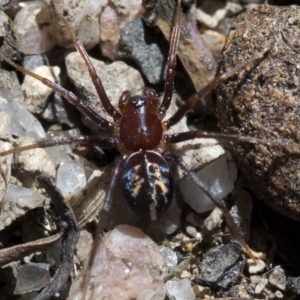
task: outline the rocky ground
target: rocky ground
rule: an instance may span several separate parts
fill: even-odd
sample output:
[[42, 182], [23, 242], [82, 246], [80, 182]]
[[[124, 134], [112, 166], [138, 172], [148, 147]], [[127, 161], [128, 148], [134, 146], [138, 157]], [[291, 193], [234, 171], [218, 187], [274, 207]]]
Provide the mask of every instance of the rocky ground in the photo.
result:
[[[225, 146], [212, 139], [197, 139], [190, 142], [180, 143], [172, 148], [194, 170], [207, 189], [224, 200], [244, 238], [251, 248], [264, 254], [266, 258], [253, 260], [244, 253], [222, 214], [184, 174], [174, 166], [175, 192], [173, 203], [164, 217], [156, 222], [146, 222], [135, 215], [125, 204], [119, 181], [112, 196], [112, 206], [102, 225], [106, 233], [103, 239], [97, 234], [98, 214], [112, 178], [113, 163], [118, 153], [106, 150], [81, 148], [68, 145], [25, 151], [17, 154], [1, 157], [0, 190], [1, 211], [0, 218], [0, 299], [33, 299], [40, 296], [40, 290], [49, 284], [60, 264], [61, 254], [67, 251], [61, 220], [62, 214], [37, 178], [42, 175], [52, 178], [64, 197], [72, 207], [80, 228], [80, 237], [76, 248], [71, 278], [57, 299], [83, 299], [84, 295], [92, 299], [244, 299], [296, 299], [300, 287], [297, 243], [298, 223], [271, 212], [252, 195]], [[119, 95], [126, 89], [139, 94], [145, 85], [154, 89], [163, 94], [169, 31], [173, 13], [173, 1], [164, 1], [165, 6], [156, 4], [156, 11], [144, 10], [140, 1], [90, 0], [89, 3], [57, 0], [58, 5], [76, 35], [84, 45], [112, 103], [117, 107]], [[0, 1], [0, 51], [8, 58], [39, 75], [55, 82], [73, 92], [101, 115], [110, 118], [101, 107], [82, 58], [75, 51], [69, 34], [49, 1]], [[83, 117], [57, 93], [28, 76], [24, 76], [6, 63], [2, 62], [0, 72], [0, 123], [1, 151], [32, 144], [36, 141], [91, 134], [104, 135], [93, 123]], [[175, 83], [175, 95], [167, 115], [171, 116], [180, 104], [213, 79], [218, 68], [218, 58], [233, 20], [245, 10], [255, 8], [265, 1], [213, 1], [184, 1], [184, 10], [189, 12], [183, 15], [178, 54], [179, 59]], [[200, 129], [219, 131], [214, 113], [215, 101], [213, 93], [195, 107], [181, 122], [172, 128], [173, 132]], [[86, 259], [92, 250], [92, 259]]]

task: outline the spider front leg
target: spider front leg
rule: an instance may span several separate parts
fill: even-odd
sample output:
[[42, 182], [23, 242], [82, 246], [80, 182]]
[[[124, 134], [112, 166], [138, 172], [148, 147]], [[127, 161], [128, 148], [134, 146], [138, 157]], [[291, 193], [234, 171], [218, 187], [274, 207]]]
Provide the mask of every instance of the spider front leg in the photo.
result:
[[77, 50], [83, 59], [88, 70], [91, 79], [99, 97], [101, 103], [108, 114], [116, 121], [121, 118], [121, 114], [116, 110], [109, 100], [104, 88], [101, 80], [98, 76], [95, 69], [90, 60], [88, 55], [81, 42], [77, 38], [71, 28], [69, 24], [64, 17], [57, 4], [55, 0], [50, 0], [55, 9], [57, 14], [63, 22], [67, 30], [70, 35]]
[[7, 58], [0, 52], [0, 58], [6, 62], [17, 70], [32, 77], [33, 77], [61, 95], [71, 104], [82, 113], [95, 123], [101, 128], [106, 131], [111, 132], [115, 129], [115, 125], [99, 115], [99, 114], [83, 102], [79, 100], [77, 96], [71, 92], [59, 85], [26, 69], [16, 64]]
[[187, 101], [182, 104], [174, 115], [165, 121], [163, 122], [166, 128], [169, 128], [177, 123], [185, 116], [188, 111], [192, 108], [205, 96], [229, 78], [241, 70], [253, 65], [255, 63], [263, 58], [271, 50], [268, 48], [263, 52], [262, 56], [255, 58], [251, 60], [248, 60], [218, 77], [213, 80], [203, 88], [191, 96]]
[[170, 41], [170, 45], [167, 64], [165, 84], [164, 92], [164, 96], [161, 104], [158, 110], [159, 114], [163, 115], [164, 117], [170, 105], [172, 98], [174, 86], [174, 82], [176, 63], [176, 58], [178, 45], [179, 41], [180, 31], [181, 7], [181, 2], [182, 1], [178, 0], [177, 3], [174, 20], [174, 24], [172, 30]]
[[285, 143], [280, 140], [274, 140], [262, 139], [254, 137], [248, 136], [242, 136], [238, 134], [231, 134], [198, 130], [196, 131], [188, 131], [169, 135], [165, 135], [165, 139], [166, 143], [170, 144], [179, 143], [185, 141], [191, 140], [197, 138], [212, 138], [223, 141], [228, 142], [242, 142], [256, 145], [264, 145], [272, 147], [280, 147], [289, 149], [293, 149], [293, 152], [299, 152], [300, 148], [299, 145], [295, 144]]

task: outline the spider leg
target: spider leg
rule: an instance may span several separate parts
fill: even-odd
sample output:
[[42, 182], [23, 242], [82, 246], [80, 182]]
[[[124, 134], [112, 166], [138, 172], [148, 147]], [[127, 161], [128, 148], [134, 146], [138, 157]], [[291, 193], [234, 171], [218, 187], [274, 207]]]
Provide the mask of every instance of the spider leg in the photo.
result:
[[49, 140], [41, 141], [35, 144], [33, 144], [26, 146], [13, 149], [2, 152], [0, 152], [0, 156], [5, 156], [10, 154], [17, 153], [37, 148], [46, 148], [54, 146], [63, 145], [87, 145], [94, 146], [96, 145], [102, 148], [108, 149], [113, 148], [116, 146], [117, 142], [114, 138], [110, 138], [94, 136], [75, 136], [77, 137], [65, 138], [60, 138]]
[[66, 19], [64, 18], [62, 13], [59, 8], [55, 0], [50, 1], [52, 2], [57, 13], [63, 22], [67, 30], [70, 35], [77, 50], [80, 54], [84, 61], [87, 67], [89, 74], [91, 78], [100, 100], [103, 106], [106, 111], [114, 120], [115, 121], [119, 120], [122, 116], [115, 108], [111, 103], [109, 100], [102, 83], [95, 70], [84, 47], [81, 42], [77, 39], [70, 26]]
[[71, 271], [73, 267], [73, 254], [77, 243], [79, 238], [79, 229], [74, 215], [72, 209], [69, 205], [65, 200], [58, 189], [54, 185], [51, 179], [45, 176], [41, 176], [37, 178], [44, 187], [49, 195], [54, 205], [57, 212], [61, 218], [61, 220], [67, 224], [67, 226], [64, 232], [62, 240], [62, 251], [61, 256], [60, 263], [52, 281], [35, 299], [38, 300], [43, 300], [55, 298], [55, 294], [59, 293], [65, 286], [69, 278]]
[[[116, 159], [111, 178], [109, 186], [107, 190], [105, 198], [101, 209], [98, 217], [99, 223], [98, 223], [95, 235], [94, 243], [87, 262], [84, 268], [83, 278], [81, 283], [81, 287], [83, 299], [87, 299], [88, 286], [90, 279], [95, 257], [101, 242], [105, 223], [107, 220], [108, 211], [109, 213], [111, 206], [111, 195], [117, 184], [124, 162], [127, 158], [127, 156], [123, 156]], [[88, 299], [92, 298], [90, 295]]]
[[165, 84], [164, 92], [164, 96], [161, 104], [158, 110], [159, 114], [163, 117], [165, 116], [166, 112], [170, 105], [172, 99], [174, 84], [175, 71], [176, 65], [176, 61], [177, 49], [179, 40], [180, 32], [181, 7], [181, 0], [177, 0], [177, 5], [174, 18], [174, 23], [171, 35], [170, 41], [170, 45], [167, 64]]
[[248, 60], [223, 74], [219, 77], [213, 80], [204, 87], [190, 97], [187, 101], [182, 104], [172, 117], [167, 120], [163, 122], [167, 129], [179, 122], [191, 108], [195, 106], [202, 98], [210, 92], [236, 73], [245, 68], [250, 66], [258, 60], [264, 58], [266, 54], [271, 50], [268, 47], [263, 53], [263, 55], [257, 58], [257, 57], [251, 60]]
[[249, 247], [244, 240], [242, 235], [239, 229], [235, 223], [234, 220], [225, 205], [223, 201], [217, 198], [214, 194], [207, 190], [203, 183], [200, 181], [195, 172], [192, 171], [188, 166], [180, 157], [173, 153], [169, 151], [163, 151], [163, 157], [167, 160], [171, 161], [180, 167], [189, 177], [207, 196], [222, 212], [224, 214], [227, 221], [233, 234], [237, 239], [243, 248], [245, 252], [252, 258], [257, 258], [261, 254], [256, 253], [252, 250]]
[[[251, 144], [261, 144], [273, 147], [285, 147], [289, 148], [293, 146], [292, 144], [285, 143], [280, 140], [274, 140], [262, 139], [254, 137], [248, 136], [242, 136], [238, 134], [229, 134], [225, 133], [213, 132], [197, 130], [198, 131], [190, 131], [177, 133], [175, 134], [165, 135], [165, 139], [166, 143], [175, 144], [173, 143], [178, 143], [189, 140], [197, 138], [212, 138], [225, 141], [232, 142], [245, 142]], [[297, 145], [295, 145], [295, 149], [300, 147]]]
[[88, 106], [83, 102], [79, 100], [77, 96], [72, 93], [61, 86], [51, 81], [46, 78], [40, 76], [16, 64], [7, 58], [0, 52], [0, 58], [2, 59], [19, 71], [23, 73], [33, 77], [41, 82], [56, 92], [62, 95], [66, 100], [77, 108], [81, 112], [88, 117], [100, 127], [104, 130], [111, 132], [114, 130], [115, 126], [110, 122], [102, 117], [95, 111]]

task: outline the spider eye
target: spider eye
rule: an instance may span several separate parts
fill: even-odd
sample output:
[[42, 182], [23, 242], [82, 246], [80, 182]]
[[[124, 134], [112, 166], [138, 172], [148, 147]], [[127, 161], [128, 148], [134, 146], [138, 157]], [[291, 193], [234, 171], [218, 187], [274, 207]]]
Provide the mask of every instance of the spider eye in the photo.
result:
[[145, 99], [141, 97], [136, 97], [138, 98], [133, 99], [132, 104], [135, 106], [133, 107], [139, 108], [144, 106], [145, 104]]

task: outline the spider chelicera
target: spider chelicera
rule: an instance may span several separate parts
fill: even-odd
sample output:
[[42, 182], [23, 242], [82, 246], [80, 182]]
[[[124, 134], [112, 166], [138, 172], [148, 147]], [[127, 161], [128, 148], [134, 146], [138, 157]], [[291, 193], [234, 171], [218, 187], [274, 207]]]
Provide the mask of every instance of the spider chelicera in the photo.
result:
[[15, 64], [0, 53], [1, 58], [18, 70], [35, 78], [63, 96], [68, 102], [72, 104], [83, 114], [95, 123], [103, 130], [110, 133], [111, 137], [87, 136], [79, 136], [70, 138], [41, 141], [34, 144], [0, 153], [3, 156], [36, 148], [44, 148], [59, 145], [67, 144], [96, 146], [106, 149], [117, 149], [120, 154], [115, 163], [111, 182], [108, 189], [102, 210], [104, 212], [108, 211], [110, 206], [110, 197], [120, 173], [125, 200], [134, 212], [144, 219], [155, 220], [161, 216], [171, 204], [174, 190], [174, 185], [168, 162], [175, 163], [200, 187], [216, 206], [223, 211], [235, 235], [246, 249], [247, 248], [237, 229], [231, 216], [223, 203], [207, 190], [194, 173], [179, 156], [167, 149], [169, 145], [197, 138], [214, 138], [231, 142], [245, 142], [255, 144], [263, 144], [271, 146], [279, 146], [278, 142], [249, 137], [203, 131], [190, 131], [171, 134], [166, 133], [172, 126], [178, 123], [199, 100], [225, 80], [246, 66], [251, 65], [254, 61], [248, 61], [227, 72], [190, 97], [170, 118], [164, 119], [171, 102], [173, 91], [176, 61], [177, 47], [179, 41], [181, 9], [180, 1], [178, 1], [174, 17], [174, 23], [170, 40], [170, 46], [167, 64], [164, 93], [161, 103], [156, 92], [149, 88], [144, 88], [142, 95], [131, 95], [130, 91], [124, 91], [119, 98], [118, 109], [113, 106], [108, 98], [101, 81], [96, 72], [82, 44], [76, 37], [54, 1], [53, 2], [55, 7], [71, 37], [77, 50], [85, 61], [89, 74], [97, 92], [101, 103], [108, 115], [112, 117], [113, 122], [109, 121], [97, 113], [83, 102], [74, 94], [53, 82]]

